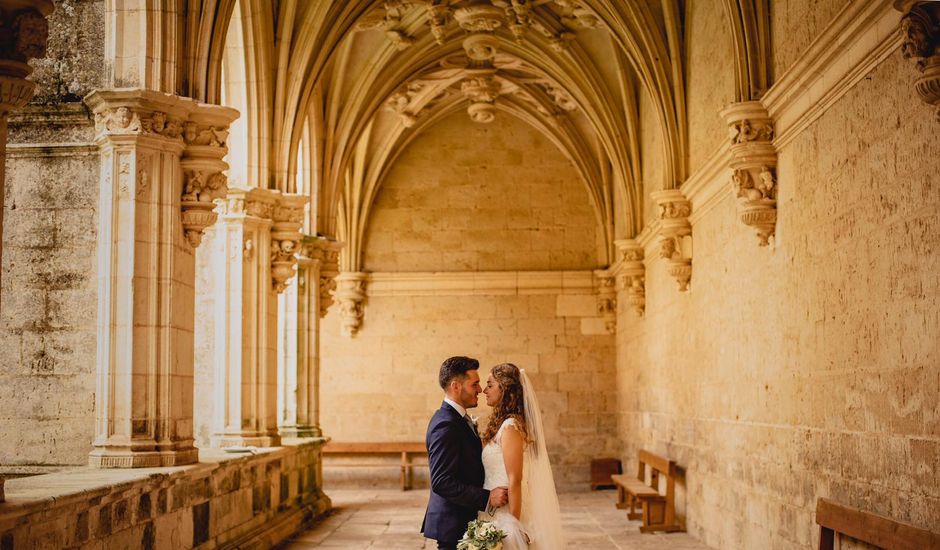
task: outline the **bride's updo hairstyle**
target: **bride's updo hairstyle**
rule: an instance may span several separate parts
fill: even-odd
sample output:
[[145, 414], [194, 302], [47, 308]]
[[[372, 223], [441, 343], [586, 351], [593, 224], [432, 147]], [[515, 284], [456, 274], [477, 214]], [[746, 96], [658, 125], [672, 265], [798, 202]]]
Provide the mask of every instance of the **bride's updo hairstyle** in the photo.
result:
[[517, 428], [521, 433], [524, 441], [528, 442], [528, 438], [524, 408], [523, 392], [520, 371], [516, 366], [510, 363], [504, 363], [493, 367], [491, 373], [502, 391], [501, 401], [494, 408], [487, 426], [481, 435], [482, 442], [484, 446], [495, 437], [500, 427], [507, 418], [514, 418]]

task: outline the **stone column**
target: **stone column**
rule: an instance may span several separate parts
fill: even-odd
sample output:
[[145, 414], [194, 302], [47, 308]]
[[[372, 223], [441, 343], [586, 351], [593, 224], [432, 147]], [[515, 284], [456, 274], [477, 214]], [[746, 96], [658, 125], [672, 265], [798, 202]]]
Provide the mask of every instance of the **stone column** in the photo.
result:
[[285, 288], [287, 281], [294, 273], [295, 253], [298, 245], [305, 197], [261, 189], [231, 189], [222, 207], [221, 225], [217, 233], [223, 241], [225, 263], [223, 281], [218, 287], [215, 301], [217, 324], [214, 433], [211, 438], [212, 444], [219, 447], [242, 446], [270, 447], [281, 444], [277, 426], [277, 294]]
[[282, 416], [283, 422], [280, 432], [283, 437], [320, 437], [322, 433], [319, 423], [319, 324], [332, 302], [332, 295], [336, 287], [335, 279], [339, 272], [338, 257], [342, 245], [335, 240], [324, 237], [304, 236], [301, 245], [298, 267], [296, 345], [296, 364], [286, 366], [297, 370], [284, 378], [293, 382], [295, 386], [286, 388], [285, 395], [288, 399]]
[[895, 8], [904, 14], [900, 23], [903, 40], [901, 49], [903, 57], [914, 61], [920, 75], [914, 83], [916, 91], [924, 102], [936, 108], [935, 115], [938, 122], [940, 122], [940, 3], [934, 1], [912, 0], [895, 0]]
[[[45, 18], [52, 13], [54, 6], [52, 0], [0, 0], [0, 263], [2, 263], [2, 241], [6, 147], [7, 139], [7, 117], [11, 110], [25, 106], [33, 96], [35, 84], [25, 79], [33, 70], [26, 62], [31, 58], [45, 57], [48, 33], [48, 24]], [[0, 503], [4, 502], [4, 478], [0, 475]]]
[[[193, 444], [193, 345], [195, 256], [193, 233], [214, 222], [214, 215], [204, 216], [197, 227], [187, 222], [186, 203], [211, 201], [215, 193], [224, 193], [226, 182], [220, 172], [228, 167], [220, 159], [226, 154], [225, 134], [238, 112], [224, 107], [201, 105], [190, 99], [146, 90], [96, 90], [84, 100], [95, 114], [96, 140], [101, 157], [98, 245], [98, 374], [96, 394], [96, 437], [89, 462], [96, 467], [150, 467], [186, 464], [197, 461], [198, 453]], [[202, 147], [196, 156], [212, 186], [192, 184], [189, 168], [184, 189], [184, 165], [192, 162], [191, 149]], [[193, 132], [211, 131], [222, 139], [204, 146], [196, 145]]]

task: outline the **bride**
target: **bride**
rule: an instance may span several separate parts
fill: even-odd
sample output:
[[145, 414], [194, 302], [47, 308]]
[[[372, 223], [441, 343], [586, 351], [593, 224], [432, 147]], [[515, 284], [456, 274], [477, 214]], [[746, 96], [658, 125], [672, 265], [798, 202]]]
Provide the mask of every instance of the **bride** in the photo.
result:
[[480, 518], [492, 522], [508, 536], [503, 541], [503, 550], [559, 550], [567, 548], [562, 533], [559, 505], [546, 448], [544, 431], [534, 390], [525, 372], [512, 364], [504, 363], [494, 367], [489, 375], [484, 392], [487, 404], [493, 409], [488, 425], [481, 434], [483, 445], [482, 457], [485, 471], [484, 490], [502, 486], [509, 486], [509, 504], [492, 512], [481, 512]]

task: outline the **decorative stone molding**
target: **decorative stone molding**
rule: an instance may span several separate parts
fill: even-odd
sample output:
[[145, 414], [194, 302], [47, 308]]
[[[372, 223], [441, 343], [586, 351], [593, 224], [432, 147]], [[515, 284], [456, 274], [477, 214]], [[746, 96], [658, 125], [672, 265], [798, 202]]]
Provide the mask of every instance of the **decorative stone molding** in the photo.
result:
[[691, 237], [691, 225], [688, 219], [691, 214], [691, 204], [678, 189], [670, 189], [651, 193], [651, 197], [660, 206], [660, 256], [667, 261], [667, 271], [677, 282], [680, 291], [688, 291], [692, 272]]
[[597, 283], [596, 291], [597, 295], [597, 312], [599, 317], [603, 320], [605, 329], [607, 333], [612, 334], [616, 332], [617, 296], [616, 278], [613, 273], [608, 270], [597, 270], [594, 272]]
[[295, 255], [299, 248], [302, 235], [301, 231], [303, 226], [304, 206], [308, 200], [306, 196], [300, 195], [284, 194], [279, 197], [273, 209], [273, 225], [271, 229], [271, 275], [275, 291], [281, 293], [286, 288], [287, 282], [294, 275], [297, 259]]
[[937, 121], [940, 122], [940, 3], [934, 1], [896, 0], [895, 8], [904, 13], [900, 23], [900, 27], [903, 41], [901, 47], [903, 58], [914, 60], [921, 75], [915, 82], [914, 86], [918, 94], [924, 102], [935, 107]]
[[614, 242], [621, 254], [619, 272], [620, 288], [627, 293], [628, 302], [637, 315], [641, 317], [645, 314], [645, 271], [644, 258], [645, 254], [643, 246], [633, 238]]
[[[181, 163], [184, 173], [184, 182], [181, 197], [181, 208], [182, 224], [187, 241], [194, 248], [199, 246], [205, 229], [216, 222], [217, 215], [214, 211], [216, 200], [225, 198], [227, 190], [227, 178], [223, 172], [228, 169], [228, 164], [222, 160], [228, 152], [227, 143], [230, 125], [238, 116], [238, 111], [230, 108], [216, 105], [199, 104], [183, 127], [182, 136], [186, 145]], [[163, 120], [155, 115], [149, 125], [152, 130], [162, 130]]]
[[304, 236], [301, 245], [301, 257], [307, 259], [313, 263], [318, 272], [319, 314], [321, 318], [325, 316], [328, 309], [333, 303], [333, 296], [337, 288], [337, 283], [336, 279], [339, 274], [339, 254], [344, 245], [334, 239], [321, 236]]
[[743, 223], [756, 229], [760, 246], [768, 246], [770, 238], [774, 235], [777, 215], [776, 208], [776, 176], [777, 154], [773, 144], [774, 132], [773, 121], [760, 101], [748, 101], [729, 105], [721, 114], [729, 128], [731, 158], [730, 167], [733, 172], [732, 180], [735, 195], [738, 199], [739, 217]]
[[595, 293], [596, 285], [593, 271], [484, 271], [480, 272], [369, 272], [365, 291], [368, 296], [510, 296], [535, 295], [576, 294], [589, 295]]
[[340, 306], [341, 323], [343, 334], [348, 337], [355, 337], [362, 324], [364, 313], [364, 303], [366, 296], [366, 282], [369, 274], [362, 272], [342, 272], [336, 277], [337, 287], [334, 297]]

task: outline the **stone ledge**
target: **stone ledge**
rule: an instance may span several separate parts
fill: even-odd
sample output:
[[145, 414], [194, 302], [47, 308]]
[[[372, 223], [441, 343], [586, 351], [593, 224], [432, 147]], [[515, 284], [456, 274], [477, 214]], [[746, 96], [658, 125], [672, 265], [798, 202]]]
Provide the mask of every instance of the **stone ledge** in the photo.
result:
[[282, 447], [258, 450], [254, 455], [235, 455], [212, 449], [200, 451], [200, 463], [187, 466], [128, 470], [99, 470], [86, 467], [56, 473], [5, 481], [6, 502], [0, 505], [0, 538], [18, 547], [32, 545], [55, 547], [69, 547], [92, 543], [131, 547], [161, 548], [227, 547], [250, 543], [277, 544], [330, 508], [329, 499], [323, 493], [320, 449], [325, 440], [321, 438], [293, 442]]

